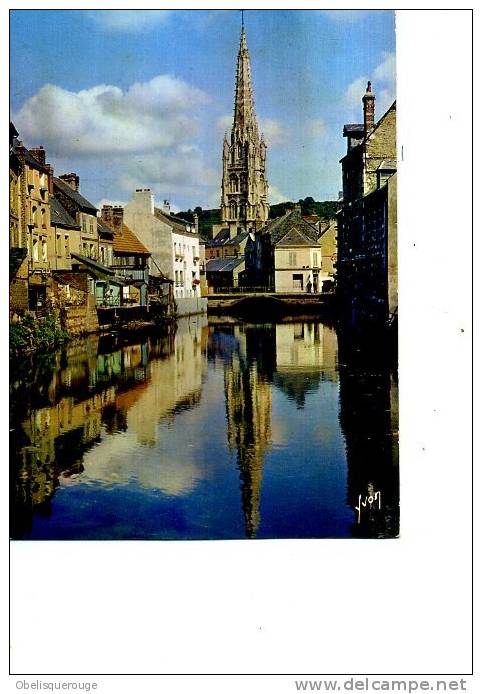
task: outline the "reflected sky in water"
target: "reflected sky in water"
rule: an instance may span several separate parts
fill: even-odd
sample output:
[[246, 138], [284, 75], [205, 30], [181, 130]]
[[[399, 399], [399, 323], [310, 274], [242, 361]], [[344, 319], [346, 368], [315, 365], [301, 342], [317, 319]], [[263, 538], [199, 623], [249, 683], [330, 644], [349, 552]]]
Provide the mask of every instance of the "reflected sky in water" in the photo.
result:
[[396, 381], [389, 369], [361, 366], [346, 358], [340, 362], [336, 330], [316, 321], [253, 325], [240, 323], [208, 324], [206, 317], [184, 319], [163, 333], [142, 337], [91, 338], [71, 343], [48, 363], [16, 370], [12, 377], [12, 508], [11, 537], [18, 539], [194, 539], [390, 537], [398, 534], [397, 404]]

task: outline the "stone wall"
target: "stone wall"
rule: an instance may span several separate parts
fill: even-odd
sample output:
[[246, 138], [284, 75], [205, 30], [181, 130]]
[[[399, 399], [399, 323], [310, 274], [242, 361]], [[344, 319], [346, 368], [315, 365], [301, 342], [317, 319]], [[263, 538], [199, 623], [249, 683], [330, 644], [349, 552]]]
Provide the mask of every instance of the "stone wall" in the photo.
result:
[[177, 311], [177, 316], [183, 316], [194, 315], [208, 312], [207, 311], [207, 298], [193, 297], [187, 297], [185, 298], [180, 298], [176, 299]]
[[87, 300], [85, 304], [78, 306], [67, 306], [62, 309], [62, 324], [64, 328], [72, 337], [76, 337], [87, 334], [93, 333], [99, 330], [99, 324], [95, 302], [95, 298], [91, 295], [87, 295]]

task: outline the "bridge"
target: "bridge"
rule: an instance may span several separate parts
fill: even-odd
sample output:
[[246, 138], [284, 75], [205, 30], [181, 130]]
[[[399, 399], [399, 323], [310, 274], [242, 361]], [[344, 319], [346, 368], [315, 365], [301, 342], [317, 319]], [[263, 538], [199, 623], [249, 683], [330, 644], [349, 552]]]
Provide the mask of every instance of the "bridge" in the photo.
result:
[[235, 291], [231, 290], [223, 292], [219, 289], [217, 293], [207, 295], [208, 303], [208, 313], [240, 313], [253, 314], [270, 312], [282, 314], [292, 313], [301, 314], [305, 312], [310, 314], [332, 310], [335, 302], [335, 295], [331, 293], [303, 293], [299, 292], [283, 293], [266, 290], [254, 291], [244, 291], [240, 288]]

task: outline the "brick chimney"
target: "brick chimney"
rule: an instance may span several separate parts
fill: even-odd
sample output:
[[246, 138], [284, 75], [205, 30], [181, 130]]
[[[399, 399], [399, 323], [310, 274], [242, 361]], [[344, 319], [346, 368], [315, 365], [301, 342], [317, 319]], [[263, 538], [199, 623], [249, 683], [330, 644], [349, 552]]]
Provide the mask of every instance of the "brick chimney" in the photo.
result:
[[106, 205], [104, 204], [101, 210], [101, 221], [107, 226], [113, 230], [113, 209], [112, 205]]
[[54, 188], [53, 184], [54, 172], [54, 167], [50, 164], [45, 164], [45, 168], [47, 169], [48, 183], [48, 189], [49, 195], [54, 195]]
[[65, 182], [70, 187], [75, 191], [78, 192], [79, 188], [79, 177], [76, 173], [72, 172], [70, 173], [61, 175], [59, 178]]
[[370, 81], [368, 81], [367, 90], [362, 100], [363, 101], [364, 121], [364, 133], [366, 137], [373, 129], [375, 125], [375, 96], [372, 90], [372, 86]]
[[122, 206], [114, 206], [112, 209], [112, 216], [113, 228], [115, 231], [122, 232], [123, 221], [124, 209]]
[[42, 165], [45, 166], [46, 160], [46, 153], [42, 145], [37, 148], [33, 148], [29, 150], [30, 154]]

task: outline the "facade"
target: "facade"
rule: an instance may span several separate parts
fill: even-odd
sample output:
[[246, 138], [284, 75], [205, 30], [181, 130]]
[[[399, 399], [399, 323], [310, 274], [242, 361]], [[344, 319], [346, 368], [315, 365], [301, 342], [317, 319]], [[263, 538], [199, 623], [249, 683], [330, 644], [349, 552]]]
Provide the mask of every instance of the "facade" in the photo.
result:
[[50, 207], [53, 244], [53, 251], [51, 254], [51, 266], [52, 270], [72, 270], [72, 253], [81, 254], [81, 244], [80, 227], [72, 216], [68, 213], [55, 196], [51, 196], [49, 201]]
[[126, 304], [146, 306], [148, 301], [148, 294], [149, 274], [148, 263], [150, 252], [124, 222], [124, 209], [119, 206], [104, 205], [101, 211], [101, 223], [113, 231], [113, 239], [112, 243], [113, 257], [111, 268], [119, 279], [123, 280], [121, 303]]
[[206, 242], [205, 247], [207, 260], [219, 258], [237, 257], [244, 254], [249, 235], [249, 231], [243, 231], [241, 232], [233, 238], [229, 238], [229, 230], [225, 229], [218, 233], [215, 238], [211, 241]]
[[96, 261], [99, 261], [99, 237], [97, 227], [97, 208], [79, 193], [79, 176], [74, 173], [69, 173], [53, 178], [53, 187], [54, 195], [80, 228], [80, 236], [81, 246], [80, 253], [86, 257]]
[[180, 219], [171, 214], [166, 200], [162, 209], [154, 207], [154, 196], [150, 189], [137, 189], [131, 201], [125, 206], [124, 221], [150, 253], [149, 268], [149, 276], [166, 277], [174, 282], [174, 298], [193, 298], [200, 297], [200, 257], [199, 236], [195, 225]]
[[364, 123], [345, 125], [343, 133], [347, 140], [347, 154], [341, 159], [343, 178], [343, 198], [338, 218], [337, 292], [345, 318], [351, 322], [365, 319], [386, 324], [396, 316], [398, 303], [397, 296], [396, 147], [396, 101], [376, 124], [375, 122], [374, 96], [370, 81], [363, 99], [364, 109]]
[[223, 166], [221, 200], [221, 218], [223, 227], [229, 228], [229, 235], [232, 239], [244, 230], [248, 231], [258, 229], [263, 226], [268, 218], [269, 209], [268, 200], [268, 185], [266, 177], [266, 145], [262, 135], [260, 136], [254, 108], [250, 62], [244, 27], [242, 25], [240, 44], [237, 62], [234, 115], [230, 138], [225, 134], [223, 145]]

